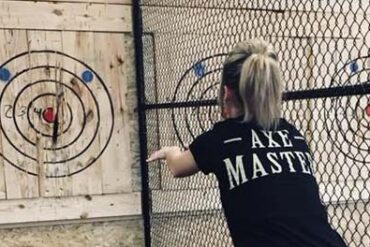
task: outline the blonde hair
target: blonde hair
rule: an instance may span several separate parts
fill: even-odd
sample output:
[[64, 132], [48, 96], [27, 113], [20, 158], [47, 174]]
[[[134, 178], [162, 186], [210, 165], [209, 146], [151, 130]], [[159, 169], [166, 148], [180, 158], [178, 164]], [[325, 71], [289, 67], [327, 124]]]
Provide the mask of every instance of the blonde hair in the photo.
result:
[[280, 68], [274, 51], [272, 45], [261, 39], [253, 39], [237, 44], [234, 48], [228, 55], [224, 63], [219, 98], [222, 107], [222, 100], [224, 93], [224, 85], [238, 93], [237, 94], [240, 102], [244, 109], [244, 122], [248, 121], [252, 118], [264, 129], [276, 128], [281, 116], [282, 88], [282, 78]]

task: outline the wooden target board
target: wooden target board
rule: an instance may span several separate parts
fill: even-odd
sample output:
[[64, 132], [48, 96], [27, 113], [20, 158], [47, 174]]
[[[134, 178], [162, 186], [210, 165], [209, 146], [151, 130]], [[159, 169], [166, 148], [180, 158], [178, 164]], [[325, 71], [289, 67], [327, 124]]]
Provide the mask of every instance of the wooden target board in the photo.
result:
[[[112, 136], [114, 119], [112, 100], [109, 92], [104, 82], [92, 68], [77, 59], [66, 54], [50, 50], [31, 50], [16, 55], [0, 66], [0, 80], [5, 81], [0, 98], [0, 126], [4, 139], [2, 156], [6, 161], [17, 169], [30, 175], [36, 176], [45, 173], [46, 178], [53, 178], [71, 176], [83, 171], [97, 161], [107, 147]], [[17, 64], [17, 60], [26, 65], [28, 60], [33, 61], [41, 61], [48, 56], [55, 61], [55, 66], [45, 61], [34, 65], [31, 61], [28, 68], [20, 68]], [[100, 142], [97, 153], [92, 154], [88, 152], [99, 136], [103, 137]], [[102, 112], [110, 113], [105, 120], [106, 126], [101, 125], [101, 116]], [[98, 100], [95, 94], [99, 87], [103, 90]], [[81, 71], [80, 75], [73, 72], [73, 67], [78, 67]], [[15, 152], [24, 158], [20, 163], [17, 159], [19, 155], [13, 155]], [[43, 172], [42, 164], [47, 166]]]
[[65, 196], [89, 194], [94, 195], [127, 192], [131, 190], [129, 135], [129, 123], [126, 102], [127, 88], [127, 37], [122, 33], [65, 32], [57, 31], [12, 31], [2, 30], [0, 41], [0, 151], [1, 158], [0, 179], [0, 198], [5, 199]]

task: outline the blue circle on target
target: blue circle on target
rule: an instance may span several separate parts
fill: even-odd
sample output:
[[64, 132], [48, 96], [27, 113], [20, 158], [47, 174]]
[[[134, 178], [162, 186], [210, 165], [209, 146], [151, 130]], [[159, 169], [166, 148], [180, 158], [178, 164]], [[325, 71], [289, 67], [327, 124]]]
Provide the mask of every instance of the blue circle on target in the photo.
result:
[[9, 81], [9, 80], [11, 76], [11, 75], [10, 71], [6, 68], [0, 68], [0, 80], [5, 82], [8, 81]]
[[88, 70], [87, 70], [82, 73], [82, 77], [83, 81], [86, 81], [84, 82], [89, 83], [93, 80], [94, 76], [92, 72]]
[[202, 77], [205, 73], [205, 67], [201, 62], [197, 62], [199, 63], [194, 64], [193, 68], [194, 74], [198, 77]]
[[359, 67], [357, 63], [355, 62], [357, 61], [355, 61], [351, 63], [350, 66], [351, 73], [354, 73], [358, 71]]

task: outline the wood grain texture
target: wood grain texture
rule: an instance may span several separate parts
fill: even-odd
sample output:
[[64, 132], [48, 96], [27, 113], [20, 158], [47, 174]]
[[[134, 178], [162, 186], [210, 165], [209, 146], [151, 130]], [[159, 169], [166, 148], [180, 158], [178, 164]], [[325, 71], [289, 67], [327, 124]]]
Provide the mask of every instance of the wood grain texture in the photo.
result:
[[[101, 158], [104, 162], [102, 162], [102, 169], [103, 193], [127, 192], [131, 190], [131, 174], [132, 156], [130, 148], [129, 135], [130, 127], [128, 113], [132, 110], [128, 108], [127, 100], [128, 90], [127, 92], [129, 62], [128, 53], [128, 49], [133, 49], [130, 37], [117, 34], [105, 34], [97, 33], [94, 35], [95, 43], [94, 53], [97, 57], [94, 59], [101, 62], [96, 64], [96, 68], [99, 74], [105, 75], [105, 80], [110, 83], [108, 86], [111, 93], [114, 109], [115, 122], [114, 123], [115, 128], [109, 148], [103, 154]], [[109, 118], [109, 112], [106, 111], [102, 113], [102, 119]], [[99, 96], [100, 90], [96, 90], [98, 97], [102, 99], [107, 99]], [[109, 47], [109, 55], [106, 54], [107, 47]], [[100, 138], [104, 139], [107, 136], [101, 135]], [[110, 102], [100, 102], [107, 105]]]
[[30, 2], [40, 2], [65, 3], [86, 3], [90, 4], [94, 3], [107, 4], [129, 5], [133, 4], [132, 3], [132, 0], [1, 0], [4, 1], [11, 1]]
[[[86, 32], [63, 32], [63, 51], [67, 54], [71, 54], [95, 69], [100, 62], [94, 52], [95, 43], [94, 38], [94, 33]], [[102, 161], [103, 160], [99, 159], [87, 169], [80, 173], [76, 174], [71, 178], [72, 186], [73, 195], [94, 194], [102, 194], [102, 169], [101, 165]], [[91, 97], [88, 97], [88, 92], [80, 83], [73, 86], [75, 90], [81, 97], [86, 107], [86, 112], [93, 111], [96, 117], [95, 105]], [[78, 141], [78, 145], [83, 147], [87, 146], [95, 127], [95, 125], [91, 122], [86, 124], [86, 129], [84, 130], [86, 138], [82, 138]], [[85, 67], [78, 63], [67, 65], [68, 69], [77, 75], [80, 75]], [[89, 150], [88, 155], [94, 156], [98, 153], [99, 143], [99, 139], [98, 137]], [[79, 115], [75, 114], [76, 120], [81, 123], [83, 117]], [[103, 78], [104, 78], [108, 75], [102, 74]], [[94, 95], [96, 95], [96, 90], [93, 90]], [[72, 82], [73, 77], [68, 80]]]
[[64, 198], [42, 198], [22, 200], [6, 200], [0, 201], [0, 224], [13, 224], [27, 222], [39, 222], [63, 220], [86, 219], [139, 215], [141, 214], [140, 199], [140, 193], [131, 193], [126, 194], [87, 196], [80, 196]]
[[[39, 191], [38, 178], [34, 176], [31, 176], [24, 172], [23, 172], [6, 162], [4, 165], [4, 174], [1, 174], [5, 177], [6, 185], [6, 198], [9, 199], [26, 198], [39, 197]], [[11, 146], [9, 140], [13, 141], [20, 137], [14, 133], [14, 123], [11, 117], [14, 115], [6, 112], [4, 107], [10, 106], [12, 110], [14, 106], [15, 94], [12, 88], [9, 88], [9, 92], [4, 97], [1, 104], [2, 109], [2, 124], [4, 131], [1, 135], [2, 145], [1, 153], [8, 157], [12, 157], [12, 159], [20, 169], [29, 169], [29, 165], [22, 154], [15, 152]], [[28, 39], [26, 31], [16, 30], [12, 31], [6, 30], [1, 30], [0, 47], [0, 57], [2, 61], [4, 61], [20, 51], [27, 51], [28, 47]], [[18, 61], [18, 63], [13, 65], [15, 67], [7, 68], [11, 71], [17, 67], [22, 67], [27, 68], [31, 65], [26, 56]], [[36, 147], [27, 147], [23, 145], [19, 145], [18, 148], [26, 153], [32, 153], [36, 156], [37, 151]], [[5, 84], [1, 82], [0, 87], [0, 91], [3, 91]], [[4, 133], [7, 133], [8, 138], [5, 138]], [[31, 172], [35, 172], [37, 171], [30, 168]], [[36, 137], [34, 133], [32, 137]], [[29, 80], [32, 80], [31, 75]], [[28, 131], [29, 127], [25, 129]]]
[[[6, 68], [10, 70], [13, 76], [21, 71], [27, 69], [8, 84], [0, 82], [0, 90], [5, 93], [0, 105], [2, 112], [1, 118], [4, 130], [0, 136], [0, 150], [13, 164], [0, 158], [0, 199], [13, 199], [21, 204], [19, 208], [31, 216], [26, 217], [16, 210], [8, 200], [0, 200], [0, 211], [4, 213], [0, 225], [14, 223], [108, 217], [123, 215], [140, 214], [139, 193], [133, 193], [132, 176], [141, 176], [133, 171], [134, 162], [131, 154], [134, 128], [134, 97], [129, 93], [134, 94], [132, 82], [133, 59], [129, 51], [133, 46], [133, 36], [122, 33], [104, 33], [61, 31], [1, 30], [0, 45], [0, 60], [5, 61], [23, 52], [27, 53], [6, 64]], [[80, 128], [84, 118], [77, 101], [73, 98], [78, 96], [86, 109], [85, 116], [87, 120], [83, 134], [75, 143], [64, 150], [50, 149], [54, 144], [52, 138], [43, 136], [30, 126], [24, 114], [16, 116], [19, 128], [35, 145], [26, 142], [14, 128], [13, 118], [4, 116], [4, 104], [13, 106], [15, 113], [22, 112], [22, 105], [28, 105], [31, 100], [44, 93], [52, 94], [32, 103], [29, 115], [32, 123], [47, 134], [52, 134], [54, 124], [45, 122], [43, 115], [37, 115], [36, 110], [50, 108], [59, 110], [58, 133], [64, 128], [69, 117], [66, 108], [69, 103], [74, 113], [71, 129], [58, 137], [58, 141], [55, 145], [67, 145]], [[95, 159], [105, 145], [106, 149], [100, 157], [86, 169], [71, 176], [51, 177], [70, 173], [88, 164], [91, 159]], [[88, 67], [95, 72], [92, 83], [83, 82], [81, 78], [83, 73]], [[68, 161], [58, 162], [79, 152], [80, 147], [89, 146], [81, 155]], [[109, 130], [113, 121], [110, 108], [114, 113], [114, 126], [112, 139], [108, 143]], [[84, 203], [82, 195], [89, 199], [97, 197], [93, 204]], [[90, 146], [86, 145], [91, 141], [96, 127], [99, 133]], [[109, 208], [101, 198], [112, 198]], [[7, 133], [8, 138], [16, 141], [13, 147], [3, 133]], [[68, 206], [73, 211], [79, 212], [68, 216]], [[63, 96], [59, 104], [57, 96], [61, 90]], [[50, 209], [49, 213], [43, 213], [46, 207]], [[22, 91], [27, 85], [31, 85], [28, 90]], [[20, 151], [30, 155], [26, 158]], [[22, 200], [28, 198], [36, 198], [33, 200]], [[100, 122], [96, 119], [100, 113]], [[117, 209], [112, 205], [121, 205]], [[67, 88], [73, 89], [74, 95]], [[45, 81], [35, 85], [40, 80]], [[77, 59], [72, 60], [68, 55]], [[56, 82], [63, 83], [63, 87]]]
[[26, 1], [1, 1], [0, 6], [0, 28], [13, 29], [31, 29], [54, 30], [94, 31], [115, 32], [132, 32], [132, 27], [131, 6], [127, 5], [113, 5], [105, 4], [83, 3], [61, 3]]
[[[6, 197], [6, 183], [5, 172], [5, 168], [4, 166], [5, 162], [2, 155], [0, 157], [0, 199], [5, 199]], [[2, 135], [0, 135], [0, 150], [2, 153]]]
[[[46, 176], [51, 174], [68, 173], [69, 165], [65, 162], [54, 164], [44, 164], [39, 159], [39, 166], [45, 170], [43, 176], [39, 174], [39, 183], [43, 185], [42, 194], [40, 190], [40, 195], [49, 197], [52, 196], [65, 196], [72, 195], [71, 188], [71, 177], [53, 178], [47, 178]], [[42, 31], [28, 31], [29, 47], [30, 50], [44, 50], [63, 51], [62, 32], [58, 31], [50, 31], [46, 32]], [[42, 66], [46, 64], [60, 68], [63, 68], [63, 60], [59, 57], [54, 57], [47, 54], [35, 57], [31, 56], [32, 59], [38, 59], [30, 61], [32, 66]], [[39, 91], [34, 89], [29, 98], [24, 99], [33, 98], [41, 92], [45, 92], [56, 94], [61, 88], [53, 83], [47, 83], [43, 84], [40, 84]], [[57, 81], [63, 81], [61, 70], [54, 73], [45, 73], [45, 70], [39, 70], [35, 80], [44, 78]], [[50, 107], [56, 110], [56, 100], [54, 96], [51, 96], [43, 98], [39, 105], [35, 105], [34, 107]], [[40, 158], [45, 161], [54, 161], [59, 158], [57, 154], [52, 152], [40, 152], [42, 153]], [[34, 123], [42, 126], [47, 133], [52, 133], [52, 124], [47, 124], [34, 116]], [[42, 151], [45, 146], [48, 147], [52, 146], [51, 142], [51, 138], [44, 138], [40, 135], [39, 139], [43, 141], [42, 145], [38, 148], [39, 152]], [[61, 128], [63, 129], [64, 124], [63, 117], [65, 106], [61, 105], [59, 108], [60, 110]], [[59, 142], [64, 145], [65, 138], [60, 138]], [[61, 151], [61, 156], [68, 155], [65, 151]], [[69, 98], [65, 97], [68, 103]]]

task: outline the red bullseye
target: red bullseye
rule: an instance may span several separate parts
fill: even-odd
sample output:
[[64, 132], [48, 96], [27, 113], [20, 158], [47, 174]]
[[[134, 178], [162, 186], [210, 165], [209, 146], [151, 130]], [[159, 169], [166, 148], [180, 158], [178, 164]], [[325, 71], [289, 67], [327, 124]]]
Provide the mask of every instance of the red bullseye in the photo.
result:
[[54, 111], [52, 107], [50, 107], [46, 108], [43, 112], [43, 118], [46, 122], [51, 123], [53, 123], [55, 119]]
[[370, 118], [370, 104], [368, 104], [365, 109], [367, 116], [369, 116]]

